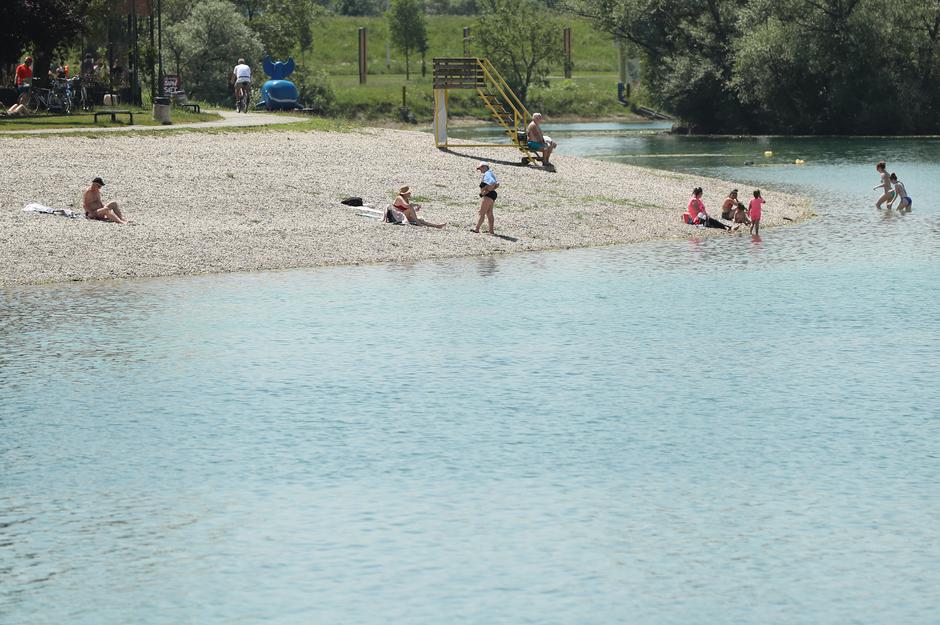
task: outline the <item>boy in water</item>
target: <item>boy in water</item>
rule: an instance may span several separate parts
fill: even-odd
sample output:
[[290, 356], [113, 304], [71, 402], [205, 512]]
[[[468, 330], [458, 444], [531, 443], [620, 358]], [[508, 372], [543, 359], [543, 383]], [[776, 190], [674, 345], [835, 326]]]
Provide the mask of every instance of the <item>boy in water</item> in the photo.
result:
[[883, 188], [883, 195], [876, 201], [876, 208], [880, 210], [883, 203], [888, 202], [888, 209], [892, 208], [894, 197], [894, 193], [891, 188], [890, 178], [886, 170], [886, 164], [884, 161], [880, 161], [876, 166], [876, 171], [878, 171], [881, 177], [881, 183], [873, 188], [874, 191], [879, 188]]
[[890, 180], [894, 187], [894, 191], [897, 198], [900, 198], [899, 203], [898, 210], [903, 212], [910, 211], [912, 206], [912, 199], [908, 194], [904, 185], [897, 177], [895, 173], [891, 173]]

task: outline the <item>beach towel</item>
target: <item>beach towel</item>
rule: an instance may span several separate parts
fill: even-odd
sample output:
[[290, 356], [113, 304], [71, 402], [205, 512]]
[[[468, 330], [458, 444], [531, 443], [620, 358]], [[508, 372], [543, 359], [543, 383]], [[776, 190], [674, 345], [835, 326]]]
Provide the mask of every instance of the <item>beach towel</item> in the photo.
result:
[[79, 218], [81, 215], [69, 209], [57, 209], [36, 203], [30, 203], [23, 208], [23, 211], [28, 212], [35, 212], [48, 214], [59, 215], [69, 218]]

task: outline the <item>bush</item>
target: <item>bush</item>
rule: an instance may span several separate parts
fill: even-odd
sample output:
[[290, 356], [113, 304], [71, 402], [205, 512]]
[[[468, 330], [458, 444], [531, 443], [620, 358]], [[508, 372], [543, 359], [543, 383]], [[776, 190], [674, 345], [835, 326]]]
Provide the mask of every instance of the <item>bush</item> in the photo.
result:
[[328, 74], [322, 70], [317, 71], [302, 69], [293, 74], [290, 78], [297, 86], [299, 102], [305, 107], [313, 109], [315, 113], [326, 115], [332, 114], [335, 110], [336, 100], [336, 94]]

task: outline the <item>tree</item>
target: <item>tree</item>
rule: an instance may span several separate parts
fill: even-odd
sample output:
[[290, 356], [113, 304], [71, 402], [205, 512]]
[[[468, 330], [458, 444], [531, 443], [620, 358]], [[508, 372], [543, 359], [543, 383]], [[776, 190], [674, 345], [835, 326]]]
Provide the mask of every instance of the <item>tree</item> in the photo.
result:
[[34, 60], [33, 70], [36, 84], [44, 84], [49, 69], [53, 53], [58, 46], [67, 44], [84, 30], [88, 0], [4, 0], [4, 13], [0, 14], [3, 19], [0, 26], [0, 50], [6, 55], [16, 58], [24, 45], [32, 44]]
[[261, 57], [263, 48], [257, 34], [247, 26], [245, 20], [236, 8], [225, 0], [205, 0], [194, 7], [189, 17], [167, 29], [166, 42], [172, 53], [177, 56], [187, 90], [196, 92], [199, 97], [208, 101], [221, 102], [228, 99], [230, 92], [228, 81], [237, 58], [245, 58], [249, 63], [256, 62]]
[[391, 40], [394, 46], [405, 55], [406, 65], [406, 79], [410, 80], [410, 54], [414, 51], [427, 51], [427, 36], [426, 25], [422, 6], [418, 0], [392, 0], [387, 16]]
[[476, 40], [480, 42], [483, 54], [502, 72], [504, 77], [522, 101], [525, 102], [530, 85], [537, 80], [544, 83], [551, 63], [560, 61], [563, 55], [560, 21], [534, 0], [479, 0], [478, 5], [481, 11], [478, 23]]
[[315, 20], [324, 14], [324, 9], [312, 0], [269, 0], [265, 12], [254, 22], [261, 36], [266, 52], [276, 58], [285, 58], [292, 55], [295, 47], [299, 48], [301, 55], [301, 63], [305, 64], [305, 54], [312, 47], [313, 41], [312, 27]]

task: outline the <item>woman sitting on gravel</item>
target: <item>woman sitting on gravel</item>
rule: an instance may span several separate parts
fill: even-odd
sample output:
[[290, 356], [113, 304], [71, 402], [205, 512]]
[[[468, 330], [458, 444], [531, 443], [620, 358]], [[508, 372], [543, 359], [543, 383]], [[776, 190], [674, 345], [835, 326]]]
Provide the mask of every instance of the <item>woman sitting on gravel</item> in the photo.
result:
[[709, 216], [701, 199], [703, 192], [702, 187], [696, 187], [693, 191], [688, 205], [687, 214], [683, 215], [685, 222], [707, 228], [719, 228], [729, 232], [731, 227]]
[[412, 194], [408, 185], [400, 188], [399, 193], [393, 203], [393, 207], [404, 214], [410, 224], [426, 226], [436, 228], [442, 228], [447, 224], [437, 224], [429, 222], [418, 217], [416, 211], [422, 207], [418, 204], [410, 202]]

